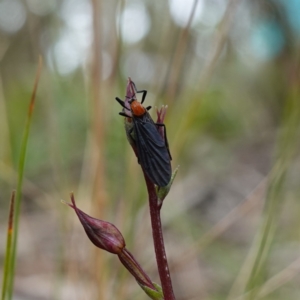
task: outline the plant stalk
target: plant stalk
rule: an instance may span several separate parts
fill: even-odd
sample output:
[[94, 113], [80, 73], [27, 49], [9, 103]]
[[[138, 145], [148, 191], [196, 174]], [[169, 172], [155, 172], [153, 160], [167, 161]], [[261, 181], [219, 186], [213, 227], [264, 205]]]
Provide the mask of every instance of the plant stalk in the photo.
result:
[[160, 208], [158, 204], [158, 199], [154, 185], [148, 177], [144, 171], [143, 171], [148, 193], [149, 199], [149, 204], [151, 221], [152, 231], [153, 238], [157, 264], [163, 292], [165, 300], [174, 300], [176, 299], [174, 295], [171, 278], [168, 265], [163, 236], [160, 214]]

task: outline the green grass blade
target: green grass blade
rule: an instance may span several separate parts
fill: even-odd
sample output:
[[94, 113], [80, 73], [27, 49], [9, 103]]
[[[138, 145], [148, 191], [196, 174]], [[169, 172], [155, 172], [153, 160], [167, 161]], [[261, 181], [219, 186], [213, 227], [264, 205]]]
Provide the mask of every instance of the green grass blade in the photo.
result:
[[18, 236], [18, 228], [20, 212], [21, 202], [21, 194], [23, 179], [24, 169], [29, 135], [32, 118], [33, 111], [35, 102], [37, 89], [42, 67], [42, 60], [40, 56], [39, 63], [37, 71], [33, 89], [29, 106], [27, 119], [25, 129], [21, 146], [18, 169], [18, 178], [16, 195], [15, 210], [15, 215], [13, 225], [14, 230], [12, 240], [12, 250], [9, 263], [9, 267], [7, 295], [8, 295], [7, 299], [12, 300], [14, 281], [14, 277], [16, 261], [17, 244]]
[[8, 283], [9, 269], [10, 262], [12, 251], [12, 238], [14, 227], [13, 228], [14, 216], [14, 207], [15, 195], [15, 191], [13, 191], [11, 196], [8, 223], [7, 236], [6, 249], [4, 265], [3, 276], [2, 289], [1, 300], [5, 300], [5, 296], [7, 292]]
[[278, 142], [278, 150], [275, 164], [269, 179], [269, 185], [266, 197], [266, 203], [264, 211], [264, 217], [254, 261], [252, 265], [250, 274], [246, 284], [245, 293], [248, 293], [247, 299], [250, 300], [256, 299], [259, 290], [265, 280], [265, 276], [267, 271], [267, 261], [277, 224], [281, 206], [284, 199], [283, 189], [287, 173], [291, 163], [295, 151], [295, 147], [300, 120], [299, 96], [300, 92], [297, 87], [291, 87], [290, 94], [286, 102], [281, 131]]

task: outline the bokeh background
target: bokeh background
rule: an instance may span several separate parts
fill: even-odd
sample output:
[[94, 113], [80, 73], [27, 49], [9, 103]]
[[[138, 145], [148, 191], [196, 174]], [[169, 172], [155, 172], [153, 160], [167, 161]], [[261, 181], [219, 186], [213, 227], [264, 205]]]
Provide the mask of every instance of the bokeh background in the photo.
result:
[[[145, 183], [135, 157], [126, 139], [119, 104], [113, 99], [117, 96], [124, 98], [128, 75], [139, 88], [148, 90], [146, 105], [158, 106], [169, 105], [166, 121], [173, 168], [180, 164], [180, 169], [162, 211], [165, 239], [174, 288], [178, 300], [243, 299], [300, 299], [300, 234], [299, 135], [300, 97], [299, 84], [300, 0], [175, 0], [165, 1], [131, 0], [124, 1], [78, 0], [0, 0], [0, 234], [0, 260], [4, 258], [10, 192], [15, 189], [20, 147], [39, 55], [43, 57], [44, 64], [39, 85], [28, 146], [23, 192], [14, 300], [76, 299], [99, 300], [124, 299], [148, 299], [115, 256], [95, 248], [89, 241], [73, 211], [61, 203], [61, 198], [69, 202], [69, 192], [74, 191], [78, 206], [90, 215], [114, 223], [124, 235], [128, 248], [149, 274], [153, 281], [159, 282], [153, 249]], [[266, 245], [255, 281], [257, 291], [254, 296], [246, 294], [255, 260], [264, 241]], [[269, 238], [261, 240], [262, 231]], [[150, 113], [156, 118], [154, 108]]]

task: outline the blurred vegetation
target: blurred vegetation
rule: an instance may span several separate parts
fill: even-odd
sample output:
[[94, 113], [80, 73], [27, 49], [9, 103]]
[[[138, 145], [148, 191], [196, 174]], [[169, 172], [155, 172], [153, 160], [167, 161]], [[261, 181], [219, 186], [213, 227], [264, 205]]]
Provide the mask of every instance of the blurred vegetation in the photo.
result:
[[[60, 203], [60, 199], [68, 200], [69, 191], [74, 191], [79, 208], [93, 216], [114, 223], [124, 235], [127, 246], [155, 282], [159, 282], [155, 265], [145, 187], [140, 168], [125, 136], [119, 105], [113, 98], [124, 97], [128, 75], [139, 88], [148, 90], [147, 105], [169, 105], [166, 122], [174, 169], [179, 164], [180, 170], [162, 210], [167, 250], [177, 300], [208, 299], [299, 299], [299, 279], [300, 264], [299, 251], [300, 227], [299, 180], [299, 115], [300, 111], [299, 70], [300, 36], [299, 1], [269, 0], [265, 1], [235, 0], [161, 1], [39, 0], [0, 0], [0, 147], [1, 263], [4, 257], [7, 220], [11, 191], [16, 188], [18, 157], [39, 54], [45, 59], [38, 91], [27, 150], [14, 299], [145, 299], [145, 295], [115, 258], [90, 244], [73, 212]], [[155, 108], [150, 112], [155, 120]]]

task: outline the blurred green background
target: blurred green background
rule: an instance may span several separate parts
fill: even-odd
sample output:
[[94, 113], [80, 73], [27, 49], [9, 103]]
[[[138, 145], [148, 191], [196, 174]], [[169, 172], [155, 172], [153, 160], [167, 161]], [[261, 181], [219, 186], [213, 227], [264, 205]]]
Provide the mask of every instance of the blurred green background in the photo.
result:
[[[154, 1], [144, 0], [113, 1], [89, 0], [0, 0], [0, 233], [0, 260], [4, 259], [8, 210], [11, 191], [16, 188], [16, 175], [22, 137], [39, 55], [43, 57], [44, 64], [38, 90], [27, 152], [14, 298], [18, 300], [74, 299], [147, 299], [132, 277], [123, 269], [117, 258], [94, 247], [87, 238], [73, 211], [60, 203], [61, 198], [68, 201], [70, 191], [74, 191], [78, 207], [93, 216], [114, 223], [124, 235], [128, 248], [149, 274], [153, 281], [159, 282], [155, 264], [147, 202], [146, 189], [140, 168], [125, 136], [122, 117], [117, 114], [121, 109], [114, 97], [124, 98], [128, 75], [139, 88], [148, 90], [146, 105], [158, 106], [169, 105], [166, 121], [173, 168], [180, 164], [179, 173], [163, 206], [162, 215], [168, 257], [177, 300], [244, 299], [299, 299], [300, 245], [299, 125], [300, 104], [299, 100], [300, 0], [187, 0]], [[268, 239], [261, 268], [252, 283], [251, 273], [264, 230], [267, 225]], [[245, 293], [254, 282], [256, 290], [255, 296]], [[156, 119], [154, 107], [150, 114]]]

